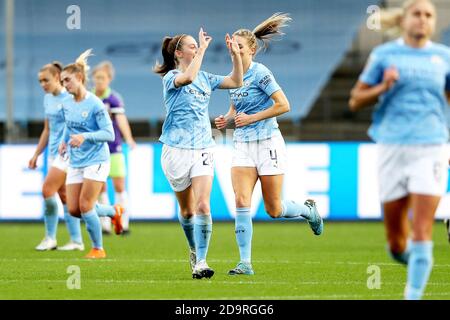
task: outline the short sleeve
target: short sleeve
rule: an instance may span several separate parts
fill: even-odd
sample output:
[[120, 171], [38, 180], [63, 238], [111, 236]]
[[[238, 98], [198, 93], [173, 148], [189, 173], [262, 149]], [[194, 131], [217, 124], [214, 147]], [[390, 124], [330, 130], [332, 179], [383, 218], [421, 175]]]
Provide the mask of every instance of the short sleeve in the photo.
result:
[[383, 79], [383, 73], [384, 71], [379, 54], [373, 52], [370, 56], [362, 73], [359, 78], [359, 82], [360, 81], [368, 85], [373, 86], [381, 83]]
[[163, 85], [166, 91], [175, 90], [179, 89], [175, 86], [175, 79], [179, 72], [178, 72], [174, 70], [170, 70], [163, 78]]
[[213, 91], [218, 88], [223, 81], [225, 77], [226, 76], [222, 76], [209, 73], [206, 73], [206, 75], [211, 87], [212, 92]]
[[258, 72], [256, 78], [257, 84], [260, 89], [265, 92], [266, 95], [270, 97], [273, 93], [279, 90], [281, 90], [281, 88], [276, 81], [271, 71], [263, 66]]

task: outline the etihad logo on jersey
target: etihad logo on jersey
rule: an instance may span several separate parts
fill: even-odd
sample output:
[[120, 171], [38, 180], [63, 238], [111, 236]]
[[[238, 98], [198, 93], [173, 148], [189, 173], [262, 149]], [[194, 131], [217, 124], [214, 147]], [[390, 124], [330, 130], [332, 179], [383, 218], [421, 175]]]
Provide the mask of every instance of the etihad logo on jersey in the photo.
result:
[[82, 129], [86, 127], [87, 125], [87, 123], [85, 122], [67, 121], [66, 120], [66, 125], [68, 128], [77, 129]]
[[206, 100], [209, 99], [211, 93], [207, 91], [202, 92], [195, 89], [190, 88], [189, 90], [188, 88], [188, 93], [195, 96], [197, 98], [202, 100]]
[[230, 94], [230, 98], [234, 100], [240, 100], [244, 98], [248, 97], [249, 93], [245, 91], [243, 92], [232, 91]]

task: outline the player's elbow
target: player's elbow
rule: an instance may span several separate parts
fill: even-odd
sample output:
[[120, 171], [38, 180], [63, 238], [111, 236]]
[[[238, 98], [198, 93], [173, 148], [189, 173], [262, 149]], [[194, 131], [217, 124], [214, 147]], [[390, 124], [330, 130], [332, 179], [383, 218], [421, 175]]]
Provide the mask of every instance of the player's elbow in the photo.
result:
[[357, 96], [357, 91], [356, 93], [355, 89], [351, 91], [350, 98], [348, 104], [350, 111], [355, 112], [359, 110], [359, 107], [360, 109], [362, 105], [360, 101]]
[[290, 103], [287, 101], [286, 101], [283, 106], [283, 109], [284, 113], [290, 112], [291, 108], [290, 107]]
[[192, 84], [194, 82], [195, 78], [193, 75], [185, 75], [181, 80], [183, 86]]
[[349, 102], [348, 103], [348, 104], [350, 111], [355, 112], [357, 110], [356, 103], [355, 99], [354, 98], [350, 98]]
[[243, 86], [244, 82], [243, 84], [243, 78], [241, 77], [238, 78], [240, 79], [236, 79], [235, 82], [235, 88], [239, 88]]
[[287, 101], [280, 102], [278, 105], [279, 115], [286, 113], [290, 111], [290, 105], [288, 101], [286, 100]]

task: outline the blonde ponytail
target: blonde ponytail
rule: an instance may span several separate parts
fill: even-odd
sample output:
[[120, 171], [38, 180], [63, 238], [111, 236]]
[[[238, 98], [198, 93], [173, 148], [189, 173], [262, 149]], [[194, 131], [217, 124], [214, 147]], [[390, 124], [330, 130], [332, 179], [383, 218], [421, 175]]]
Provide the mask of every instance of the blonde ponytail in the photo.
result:
[[92, 49], [89, 49], [85, 51], [75, 60], [75, 63], [70, 64], [66, 66], [63, 70], [63, 71], [67, 71], [71, 73], [78, 73], [82, 75], [82, 82], [85, 86], [88, 80], [88, 73], [90, 69], [90, 68], [87, 62], [89, 56], [92, 56]]
[[289, 14], [277, 12], [254, 28], [252, 32], [258, 40], [262, 41], [262, 48], [265, 50], [268, 46], [269, 42], [276, 36], [281, 36], [285, 34], [280, 30], [293, 20], [289, 16]]
[[270, 17], [262, 22], [256, 27], [251, 31], [247, 29], [240, 29], [233, 33], [233, 36], [238, 36], [246, 38], [247, 41], [250, 48], [255, 49], [255, 54], [260, 51], [260, 46], [258, 43], [258, 41], [262, 42], [262, 49], [267, 49], [270, 41], [272, 41], [274, 37], [284, 35], [281, 29], [289, 24], [292, 20], [287, 13], [275, 13]]

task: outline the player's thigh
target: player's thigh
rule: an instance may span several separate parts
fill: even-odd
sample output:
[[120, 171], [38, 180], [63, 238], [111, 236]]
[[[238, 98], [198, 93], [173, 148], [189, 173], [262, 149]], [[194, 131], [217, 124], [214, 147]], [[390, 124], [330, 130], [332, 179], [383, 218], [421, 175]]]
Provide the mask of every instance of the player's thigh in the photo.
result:
[[110, 162], [105, 162], [83, 168], [83, 185], [80, 196], [80, 211], [85, 212], [92, 210], [99, 196], [103, 186], [107, 179], [110, 169]]
[[210, 213], [210, 196], [212, 188], [213, 176], [209, 175], [203, 176], [197, 176], [192, 178], [192, 189], [194, 194], [196, 205], [196, 209], [197, 213]]
[[66, 187], [66, 201], [67, 207], [69, 212], [72, 216], [81, 217], [80, 214], [81, 212], [79, 206], [79, 201], [82, 184], [80, 183], [75, 183], [71, 184], [67, 184]]
[[235, 195], [236, 207], [251, 207], [251, 200], [254, 188], [256, 183], [258, 179], [258, 175], [256, 167], [244, 167], [236, 166], [231, 168], [231, 172], [232, 184]]
[[185, 218], [190, 218], [194, 213], [195, 215], [195, 205], [196, 207], [194, 193], [191, 186], [189, 186], [184, 190], [179, 192], [175, 192], [176, 197], [180, 207], [180, 211], [181, 215]]
[[63, 171], [55, 167], [50, 167], [50, 169], [47, 175], [43, 185], [43, 190], [42, 190], [44, 198], [47, 198], [52, 196], [63, 186], [64, 186], [66, 178], [66, 172]]
[[112, 178], [114, 189], [115, 191], [120, 193], [125, 191], [125, 177], [114, 177]]
[[403, 252], [406, 247], [409, 234], [409, 223], [408, 214], [410, 198], [408, 196], [402, 198], [387, 202], [383, 203], [384, 222], [386, 233], [387, 241], [389, 242], [391, 250], [395, 252]]
[[435, 214], [441, 198], [440, 196], [429, 195], [415, 194], [411, 194], [411, 205], [413, 213], [412, 226], [413, 232], [412, 239], [415, 241], [427, 241], [432, 239], [432, 230], [435, 218]]
[[261, 184], [262, 193], [266, 211], [272, 216], [279, 214], [281, 214], [282, 209], [281, 207], [282, 193], [282, 189], [283, 185], [284, 175], [266, 175], [259, 177]]
[[84, 179], [80, 193], [79, 202], [81, 212], [87, 212], [93, 209], [96, 202], [97, 202], [104, 182], [100, 181], [92, 180], [88, 179]]
[[67, 201], [66, 186], [67, 185], [63, 184], [58, 191], [58, 194], [63, 204], [66, 204]]

